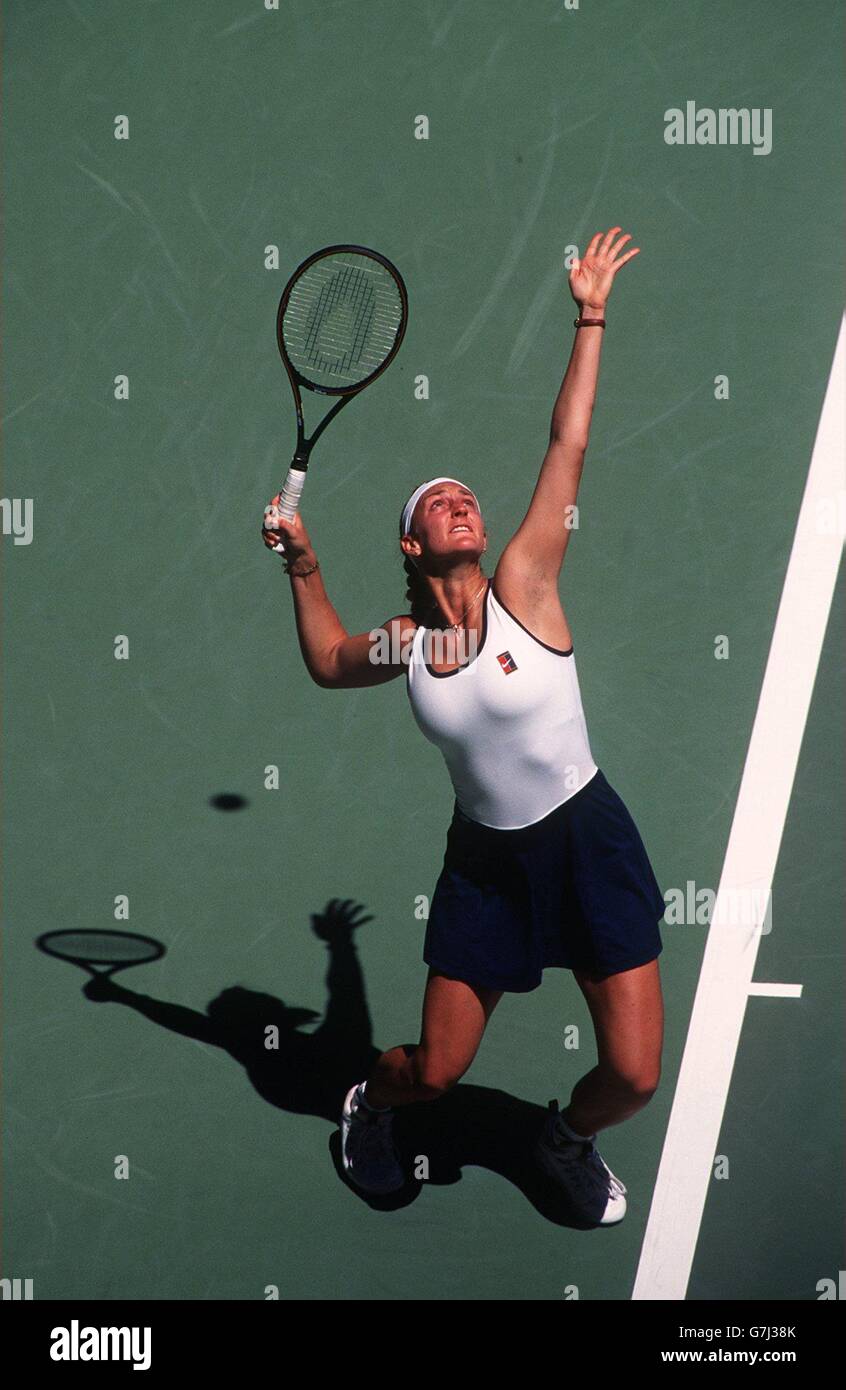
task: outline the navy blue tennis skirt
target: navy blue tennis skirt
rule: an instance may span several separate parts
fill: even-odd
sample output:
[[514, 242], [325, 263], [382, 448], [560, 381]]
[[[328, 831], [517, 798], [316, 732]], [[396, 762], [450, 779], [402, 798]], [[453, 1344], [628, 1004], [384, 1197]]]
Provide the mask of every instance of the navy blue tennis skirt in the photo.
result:
[[654, 960], [663, 949], [658, 925], [666, 907], [638, 829], [622, 800], [599, 769], [584, 787], [538, 822], [519, 829], [496, 829], [471, 820], [455, 804], [442, 868], [431, 902], [423, 950], [424, 961], [437, 971], [477, 986], [512, 992], [527, 992], [539, 987], [545, 967], [571, 968], [600, 979]]

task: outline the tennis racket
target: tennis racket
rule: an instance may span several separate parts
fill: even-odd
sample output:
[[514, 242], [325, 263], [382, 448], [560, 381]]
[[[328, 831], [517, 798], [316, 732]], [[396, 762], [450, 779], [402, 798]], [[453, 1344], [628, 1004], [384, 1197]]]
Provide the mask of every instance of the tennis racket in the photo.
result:
[[[299, 506], [311, 451], [328, 424], [350, 400], [383, 373], [399, 349], [407, 326], [408, 306], [406, 287], [395, 265], [375, 251], [356, 245], [334, 245], [312, 254], [297, 268], [283, 291], [277, 314], [277, 343], [293, 391], [297, 418], [297, 445], [277, 506], [278, 514], [292, 522]], [[301, 388], [338, 398], [308, 439], [305, 435]], [[285, 553], [281, 541], [274, 550]]]
[[166, 953], [164, 945], [152, 938], [128, 932], [107, 930], [97, 931], [75, 930], [50, 931], [37, 939], [36, 945], [44, 952], [85, 969], [92, 977], [113, 975], [117, 970], [159, 959]]

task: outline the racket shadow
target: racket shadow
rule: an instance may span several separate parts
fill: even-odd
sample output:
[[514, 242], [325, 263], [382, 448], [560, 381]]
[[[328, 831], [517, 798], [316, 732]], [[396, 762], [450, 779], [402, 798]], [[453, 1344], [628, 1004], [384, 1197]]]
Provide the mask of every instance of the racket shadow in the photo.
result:
[[290, 1004], [271, 994], [236, 985], [225, 988], [208, 1003], [205, 1013], [128, 988], [111, 974], [90, 973], [82, 992], [92, 1002], [121, 1004], [168, 1031], [224, 1050], [244, 1068], [256, 1092], [268, 1103], [287, 1112], [324, 1118], [335, 1127], [328, 1146], [338, 1175], [357, 1198], [376, 1209], [397, 1209], [417, 1199], [426, 1184], [441, 1186], [459, 1182], [465, 1165], [486, 1167], [517, 1187], [543, 1217], [557, 1224], [581, 1228], [591, 1225], [569, 1212], [563, 1196], [535, 1165], [531, 1151], [546, 1117], [545, 1108], [497, 1089], [461, 1083], [437, 1100], [396, 1110], [394, 1132], [408, 1171], [412, 1173], [423, 1155], [429, 1168], [426, 1182], [413, 1181], [400, 1193], [380, 1198], [363, 1193], [348, 1182], [341, 1165], [338, 1124], [341, 1107], [349, 1088], [366, 1077], [383, 1049], [375, 1045], [364, 979], [353, 937], [355, 929], [370, 920], [352, 900], [333, 900], [311, 918], [312, 932], [327, 945], [326, 1004], [323, 1013]]

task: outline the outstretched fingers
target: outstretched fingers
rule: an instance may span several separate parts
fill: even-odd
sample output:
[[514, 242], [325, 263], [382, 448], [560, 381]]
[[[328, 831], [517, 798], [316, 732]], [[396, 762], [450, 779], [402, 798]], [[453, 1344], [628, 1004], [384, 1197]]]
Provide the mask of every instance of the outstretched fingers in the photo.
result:
[[600, 257], [613, 264], [615, 270], [641, 248], [632, 248], [624, 257], [620, 254], [625, 244], [631, 240], [632, 234], [624, 233], [615, 242], [615, 235], [622, 230], [619, 226], [615, 226], [605, 233], [598, 232], [594, 235], [585, 251], [582, 261], [592, 258]]
[[613, 241], [615, 233], [622, 231], [620, 226], [614, 226], [605, 235], [600, 247], [601, 254], [607, 255]]

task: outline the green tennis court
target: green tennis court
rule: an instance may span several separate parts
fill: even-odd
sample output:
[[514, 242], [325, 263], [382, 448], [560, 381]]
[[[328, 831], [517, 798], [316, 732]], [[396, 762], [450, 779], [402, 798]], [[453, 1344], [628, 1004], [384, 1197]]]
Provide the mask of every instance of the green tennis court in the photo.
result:
[[[427, 0], [418, 5], [207, 0], [201, 5], [6, 0], [3, 567], [3, 1277], [33, 1280], [35, 1299], [316, 1300], [818, 1300], [842, 1268], [843, 582], [834, 583], [843, 521], [842, 423], [842, 6], [833, 0], [676, 3]], [[276, 307], [288, 274], [316, 248], [342, 241], [380, 248], [403, 271], [410, 325], [395, 363], [325, 432], [302, 502], [329, 595], [350, 634], [406, 610], [396, 518], [420, 479], [456, 472], [478, 492], [494, 556], [523, 518], [543, 457], [551, 409], [573, 339], [565, 259], [616, 222], [642, 247], [611, 300], [576, 536], [560, 575], [594, 752], [638, 823], [664, 893], [716, 892], [728, 863], [772, 889], [770, 930], [749, 933], [748, 985], [721, 971], [720, 942], [700, 920], [662, 924], [666, 1040], [661, 1088], [640, 1115], [603, 1135], [603, 1153], [629, 1189], [629, 1212], [619, 1228], [585, 1231], [558, 1219], [520, 1159], [522, 1139], [595, 1061], [588, 1009], [569, 971], [549, 971], [540, 991], [502, 999], [471, 1070], [448, 1097], [402, 1117], [403, 1142], [431, 1168], [414, 1200], [368, 1203], [340, 1178], [332, 1089], [378, 1050], [417, 1038], [426, 971], [420, 948], [453, 800], [444, 765], [413, 724], [402, 680], [371, 690], [318, 689], [299, 655], [288, 579], [260, 542], [261, 512], [284, 478], [295, 439], [292, 401], [273, 338]], [[162, 959], [120, 973], [121, 1002], [87, 999], [84, 972], [35, 948], [45, 931], [136, 931], [165, 945]], [[667, 143], [665, 113], [688, 106], [751, 114], [734, 142]], [[348, 909], [364, 920], [332, 951], [322, 938]]]

